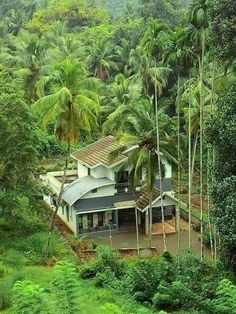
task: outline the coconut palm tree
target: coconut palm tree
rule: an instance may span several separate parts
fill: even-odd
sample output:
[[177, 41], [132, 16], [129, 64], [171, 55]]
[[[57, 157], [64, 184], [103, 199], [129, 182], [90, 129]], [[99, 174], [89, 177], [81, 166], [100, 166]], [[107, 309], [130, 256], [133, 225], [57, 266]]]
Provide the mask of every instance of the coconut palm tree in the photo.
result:
[[[167, 124], [163, 122], [162, 118], [164, 114], [162, 106], [159, 103], [157, 107], [158, 109], [156, 113], [154, 109], [151, 101], [146, 101], [134, 107], [135, 106], [126, 106], [127, 110], [125, 116], [123, 113], [122, 115], [124, 122], [121, 129], [118, 129], [117, 140], [119, 144], [119, 148], [113, 153], [111, 157], [116, 157], [119, 152], [122, 152], [131, 147], [135, 147], [124, 166], [125, 167], [131, 167], [130, 178], [133, 187], [138, 185], [142, 178], [142, 169], [144, 169], [145, 175], [145, 181], [149, 194], [149, 217], [152, 217], [152, 205], [153, 191], [157, 177], [159, 176], [159, 180], [164, 177], [164, 170], [161, 161], [157, 157], [162, 155], [162, 156], [171, 163], [177, 163], [176, 156], [176, 139], [171, 135], [166, 133], [167, 128]], [[155, 118], [157, 115], [162, 123], [159, 123], [159, 137], [157, 140], [156, 126], [156, 122]], [[149, 218], [151, 221], [149, 225], [149, 231], [150, 243], [151, 241], [151, 237], [152, 219]], [[157, 144], [159, 144], [159, 154], [158, 151]], [[159, 173], [160, 167], [162, 172]], [[166, 248], [164, 242], [164, 250]]]
[[9, 42], [7, 47], [3, 48], [2, 52], [0, 57], [5, 66], [16, 76], [23, 78], [25, 86], [26, 93], [28, 97], [29, 101], [35, 101], [36, 97], [36, 91], [35, 86], [41, 75], [46, 67], [45, 64], [47, 64], [47, 50], [44, 41], [37, 36], [36, 34], [32, 34], [25, 30], [20, 32], [18, 36], [10, 36]]
[[136, 106], [138, 102], [142, 99], [142, 85], [141, 80], [133, 77], [127, 78], [121, 73], [115, 77], [114, 83], [108, 86], [107, 91], [108, 95], [105, 100], [105, 104], [102, 109], [103, 112], [106, 118], [103, 128], [109, 133], [114, 133], [116, 128], [118, 124], [122, 124], [123, 119], [119, 120], [121, 112], [124, 111], [124, 115], [127, 108], [127, 106]]
[[111, 71], [118, 71], [119, 69], [118, 65], [117, 64], [114, 60], [116, 55], [112, 52], [112, 48], [110, 44], [106, 41], [101, 41], [101, 42], [94, 44], [88, 57], [87, 60], [89, 67], [90, 72], [95, 76], [101, 79], [109, 79], [111, 75]]
[[[88, 134], [90, 134], [91, 130], [97, 127], [97, 119], [100, 108], [100, 103], [99, 96], [96, 92], [96, 88], [97, 82], [90, 78], [88, 80], [85, 75], [85, 71], [82, 64], [75, 59], [69, 58], [55, 66], [54, 70], [50, 76], [43, 77], [39, 82], [37, 91], [40, 98], [34, 105], [35, 110], [39, 110], [42, 115], [42, 126], [46, 127], [48, 123], [54, 123], [55, 133], [59, 141], [65, 141], [67, 144], [67, 154], [66, 154], [64, 170], [60, 191], [57, 199], [56, 208], [51, 222], [48, 239], [46, 247], [46, 254], [47, 256], [52, 233], [54, 229], [56, 216], [62, 200], [62, 194], [65, 182], [68, 163], [70, 156], [70, 152], [71, 144], [76, 143], [79, 139], [81, 130], [84, 130]], [[50, 90], [49, 95], [45, 95], [45, 91]]]

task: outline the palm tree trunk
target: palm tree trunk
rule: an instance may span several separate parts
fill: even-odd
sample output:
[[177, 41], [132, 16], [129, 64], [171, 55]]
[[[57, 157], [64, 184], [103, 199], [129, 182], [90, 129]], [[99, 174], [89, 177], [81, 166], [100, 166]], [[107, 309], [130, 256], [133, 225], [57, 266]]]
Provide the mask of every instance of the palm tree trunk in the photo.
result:
[[63, 172], [62, 181], [59, 193], [56, 204], [56, 207], [52, 217], [50, 225], [49, 230], [47, 241], [45, 247], [45, 257], [47, 260], [49, 252], [49, 251], [52, 235], [53, 232], [55, 227], [56, 219], [60, 205], [61, 205], [62, 198], [62, 194], [64, 189], [66, 178], [68, 167], [71, 149], [70, 142], [69, 138], [68, 140], [67, 149], [67, 153], [65, 159], [64, 169]]
[[140, 254], [140, 248], [139, 235], [139, 231], [138, 220], [138, 216], [137, 207], [135, 207], [135, 214], [136, 228], [136, 232], [137, 248], [137, 253], [139, 257]]
[[151, 249], [152, 245], [152, 229], [153, 225], [152, 210], [152, 200], [153, 202], [152, 197], [153, 199], [152, 195], [152, 191], [150, 194], [149, 201], [149, 246]]
[[164, 252], [168, 251], [167, 250], [166, 242], [165, 223], [164, 209], [163, 198], [162, 176], [161, 165], [160, 143], [159, 128], [158, 114], [157, 101], [157, 87], [155, 82], [155, 109], [156, 127], [156, 132], [157, 148], [158, 164], [158, 168], [160, 184], [160, 191], [161, 209], [162, 222], [163, 244]]
[[[194, 136], [193, 145], [192, 151], [191, 156], [192, 154], [191, 169], [191, 185], [192, 185], [194, 173], [195, 162], [196, 156], [197, 147], [199, 134], [198, 129]], [[191, 120], [190, 122], [190, 127], [191, 125]]]
[[202, 33], [202, 45], [201, 58], [199, 58], [200, 86], [201, 86], [200, 97], [200, 215], [201, 235], [201, 260], [203, 260], [203, 226], [204, 228], [203, 221], [203, 125], [204, 105], [204, 100], [203, 79], [203, 69], [204, 65], [205, 45], [205, 32], [203, 28]]
[[[192, 246], [192, 242], [191, 233], [192, 235], [191, 224], [192, 217], [191, 212], [191, 198], [192, 184], [193, 172], [193, 168], [191, 168], [191, 116], [190, 112], [191, 106], [191, 72], [190, 70], [189, 85], [189, 97], [188, 124], [188, 221], [189, 227], [188, 225], [189, 231], [189, 249], [191, 250]], [[194, 158], [195, 158], [197, 143], [197, 137], [196, 139], [196, 143], [194, 146]], [[194, 164], [192, 160], [192, 165]]]
[[179, 103], [180, 89], [180, 75], [178, 75], [178, 82], [177, 86], [178, 90], [177, 95], [177, 121], [178, 143], [177, 147], [178, 169], [178, 205], [176, 208], [176, 222], [177, 236], [178, 254], [178, 264], [179, 266], [180, 242], [180, 197], [181, 179], [181, 170], [180, 163], [181, 165], [180, 148], [180, 107]]

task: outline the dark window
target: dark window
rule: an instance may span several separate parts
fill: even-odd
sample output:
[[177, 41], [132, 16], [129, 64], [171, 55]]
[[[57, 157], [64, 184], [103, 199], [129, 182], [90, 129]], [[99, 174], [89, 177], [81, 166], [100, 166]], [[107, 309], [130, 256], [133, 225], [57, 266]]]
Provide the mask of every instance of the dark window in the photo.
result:
[[97, 193], [97, 188], [93, 189], [90, 191], [93, 193]]
[[104, 224], [105, 219], [105, 215], [104, 212], [99, 212], [98, 215], [98, 226], [103, 226]]
[[66, 205], [66, 216], [68, 223], [69, 221], [69, 207], [70, 206]]
[[56, 199], [54, 197], [52, 200], [53, 205], [56, 206], [57, 204]]
[[83, 227], [83, 218], [82, 220], [83, 215], [78, 215], [78, 221], [79, 229], [81, 230]]
[[88, 168], [88, 176], [91, 174], [91, 170], [92, 169]]
[[87, 215], [88, 223], [88, 227], [91, 228], [93, 227], [93, 214], [89, 214]]

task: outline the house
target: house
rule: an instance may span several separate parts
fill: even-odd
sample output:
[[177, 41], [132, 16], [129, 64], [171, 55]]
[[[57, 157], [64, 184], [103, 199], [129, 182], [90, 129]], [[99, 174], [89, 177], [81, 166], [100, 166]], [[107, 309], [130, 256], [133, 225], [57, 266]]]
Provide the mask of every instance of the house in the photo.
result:
[[[135, 208], [137, 211], [137, 219], [140, 230], [148, 234], [148, 224], [149, 194], [143, 180], [144, 176], [135, 190], [130, 191], [129, 176], [129, 167], [120, 172], [121, 165], [125, 162], [133, 148], [132, 147], [113, 160], [110, 159], [110, 154], [118, 147], [113, 136], [108, 136], [88, 146], [72, 153], [71, 157], [77, 161], [77, 170], [73, 171], [68, 171], [64, 189], [62, 194], [63, 204], [59, 209], [58, 215], [76, 235], [100, 232], [106, 232], [110, 230], [117, 232], [135, 229], [136, 221]], [[162, 162], [165, 166], [165, 177], [163, 180], [163, 199], [165, 219], [173, 219], [178, 202], [174, 197], [171, 186], [171, 180], [172, 174], [171, 165], [162, 157]], [[62, 178], [62, 172], [52, 172], [40, 177], [50, 192], [44, 198], [51, 206], [55, 206], [58, 195], [60, 190]], [[157, 178], [152, 196], [153, 217], [153, 224], [157, 223], [161, 221], [161, 200], [159, 188], [160, 180]]]

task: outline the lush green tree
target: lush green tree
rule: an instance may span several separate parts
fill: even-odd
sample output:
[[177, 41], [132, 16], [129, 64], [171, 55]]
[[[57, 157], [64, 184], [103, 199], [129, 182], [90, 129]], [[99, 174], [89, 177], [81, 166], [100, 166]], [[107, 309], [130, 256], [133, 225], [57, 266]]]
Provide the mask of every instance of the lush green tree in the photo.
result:
[[14, 190], [19, 192], [30, 191], [32, 186], [33, 178], [33, 173], [35, 169], [37, 160], [37, 152], [34, 143], [37, 142], [33, 120], [28, 107], [24, 100], [24, 94], [22, 90], [20, 82], [12, 80], [6, 75], [0, 75], [0, 122], [1, 126], [0, 131], [0, 185], [6, 190]]
[[[100, 108], [100, 100], [97, 91], [98, 82], [90, 78], [86, 78], [86, 73], [82, 63], [73, 58], [69, 58], [54, 67], [54, 71], [48, 76], [43, 77], [38, 83], [38, 95], [40, 98], [34, 105], [35, 110], [39, 110], [42, 115], [42, 126], [47, 127], [48, 123], [54, 123], [55, 135], [59, 141], [63, 141], [67, 143], [67, 153], [65, 159], [64, 173], [55, 211], [51, 224], [46, 253], [49, 246], [52, 232], [54, 228], [57, 212], [60, 205], [65, 182], [66, 174], [70, 157], [71, 145], [77, 143], [80, 137], [81, 130], [84, 130], [89, 136], [92, 130], [97, 127], [97, 118]], [[47, 88], [49, 88], [49, 94], [45, 95]]]
[[235, 241], [234, 237], [236, 228], [235, 224], [234, 209], [236, 197], [235, 194], [235, 188], [236, 162], [234, 149], [236, 137], [236, 130], [235, 126], [236, 120], [236, 113], [235, 109], [236, 97], [236, 88], [232, 86], [232, 88], [222, 93], [218, 100], [215, 114], [209, 121], [207, 131], [208, 140], [213, 147], [215, 152], [213, 170], [213, 174], [216, 181], [212, 191], [213, 211], [216, 226], [219, 233], [221, 243], [220, 248], [221, 252], [221, 256], [227, 266], [232, 268], [235, 272], [236, 268], [236, 255]]
[[35, 87], [36, 83], [46, 66], [48, 65], [46, 61], [47, 55], [46, 43], [35, 34], [32, 34], [27, 31], [22, 31], [17, 37], [13, 36], [11, 37], [8, 45], [3, 48], [1, 55], [1, 59], [4, 63], [5, 67], [11, 70], [14, 76], [21, 78], [24, 80], [26, 94], [30, 102], [36, 100]]
[[226, 0], [223, 2], [219, 0], [207, 0], [208, 7], [209, 27], [210, 29], [209, 40], [211, 44], [211, 52], [221, 59], [222, 61], [226, 61], [226, 63], [234, 61], [236, 57], [236, 22], [235, 18], [236, 6], [236, 2], [233, 0]]
[[87, 5], [86, 0], [59, 0], [61, 1], [54, 0], [50, 0], [47, 8], [44, 8], [35, 12], [32, 18], [27, 25], [28, 29], [40, 33], [44, 32], [51, 29], [58, 21], [65, 21], [69, 29], [74, 29], [79, 28], [85, 26], [94, 26], [108, 22], [108, 15], [106, 11], [100, 8], [95, 7]]
[[87, 61], [88, 63], [90, 72], [95, 76], [101, 79], [103, 79], [110, 78], [112, 70], [114, 71], [118, 71], [118, 66], [114, 60], [114, 54], [112, 50], [112, 46], [109, 42], [105, 41], [101, 41], [100, 43], [93, 45]]

